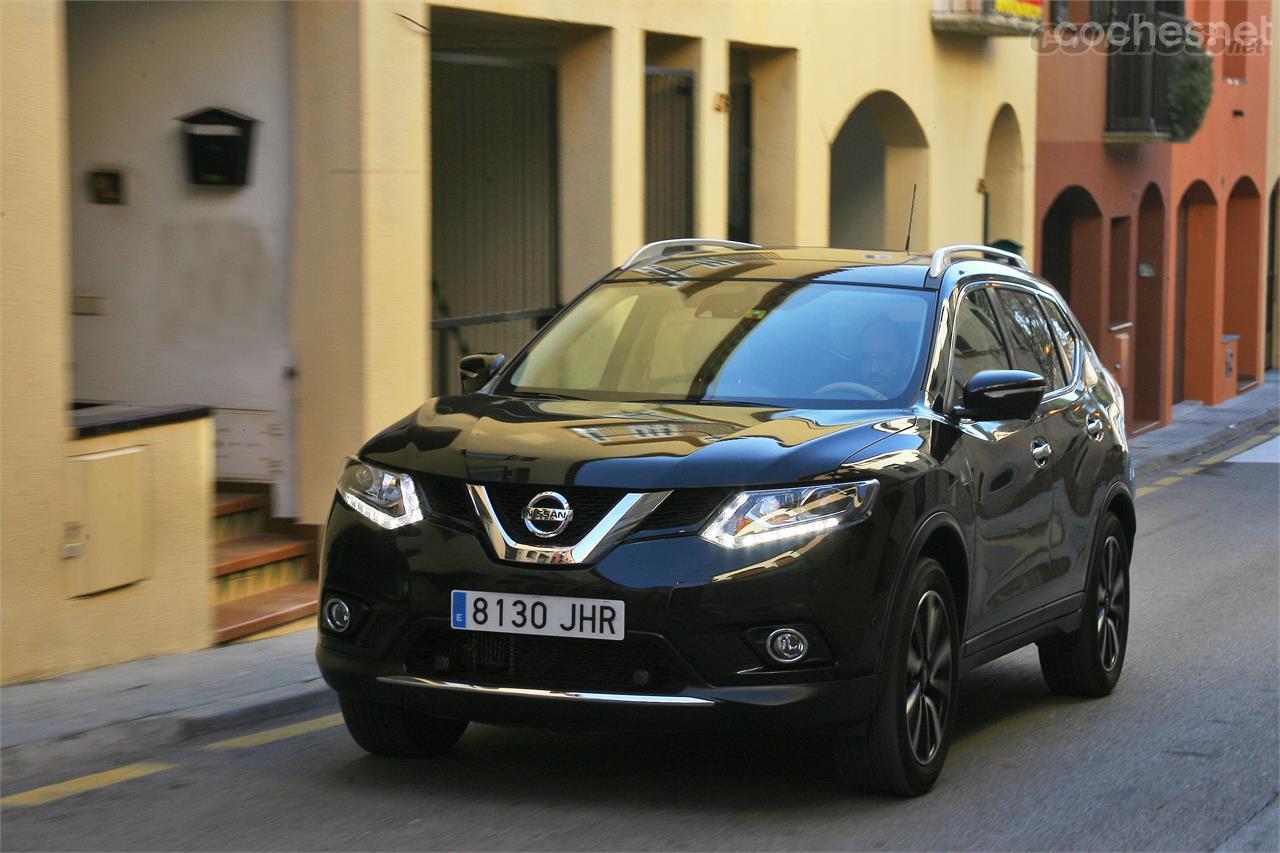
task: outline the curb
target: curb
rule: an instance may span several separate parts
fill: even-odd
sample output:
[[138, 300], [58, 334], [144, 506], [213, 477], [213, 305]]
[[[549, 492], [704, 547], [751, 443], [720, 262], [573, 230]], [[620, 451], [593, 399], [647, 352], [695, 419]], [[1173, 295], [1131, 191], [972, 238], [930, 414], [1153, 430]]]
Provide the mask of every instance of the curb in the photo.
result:
[[1199, 441], [1176, 449], [1135, 461], [1135, 479], [1140, 483], [1157, 473], [1186, 461], [1227, 445], [1235, 439], [1246, 435], [1264, 426], [1273, 425], [1280, 421], [1280, 407], [1272, 407], [1266, 411], [1246, 418], [1217, 430]]
[[8, 780], [70, 762], [99, 762], [178, 745], [196, 738], [249, 723], [262, 722], [294, 713], [325, 708], [336, 708], [336, 694], [318, 677], [312, 681], [245, 695], [161, 714], [115, 722], [67, 735], [12, 745], [0, 750], [0, 760]]

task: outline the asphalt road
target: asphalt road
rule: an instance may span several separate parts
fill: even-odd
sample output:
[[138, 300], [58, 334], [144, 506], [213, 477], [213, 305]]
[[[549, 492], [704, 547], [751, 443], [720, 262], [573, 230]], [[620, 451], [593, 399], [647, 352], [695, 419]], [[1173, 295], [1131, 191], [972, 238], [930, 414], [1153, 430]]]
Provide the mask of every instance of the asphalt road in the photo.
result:
[[1196, 849], [1233, 848], [1276, 849], [1280, 733], [1280, 471], [1276, 438], [1241, 460], [1180, 467], [1138, 497], [1140, 530], [1132, 574], [1134, 617], [1124, 675], [1115, 694], [1103, 700], [1065, 700], [1047, 692], [1032, 648], [977, 670], [964, 682], [957, 739], [940, 783], [928, 797], [908, 801], [850, 795], [837, 785], [818, 737], [558, 733], [473, 727], [450, 756], [420, 763], [370, 758], [357, 749], [334, 719], [309, 715], [222, 735], [244, 742], [199, 742], [144, 758], [142, 766], [63, 766], [20, 780], [5, 778], [4, 795], [53, 784], [54, 799], [39, 805], [7, 805], [0, 814], [0, 844], [5, 849], [711, 849]]

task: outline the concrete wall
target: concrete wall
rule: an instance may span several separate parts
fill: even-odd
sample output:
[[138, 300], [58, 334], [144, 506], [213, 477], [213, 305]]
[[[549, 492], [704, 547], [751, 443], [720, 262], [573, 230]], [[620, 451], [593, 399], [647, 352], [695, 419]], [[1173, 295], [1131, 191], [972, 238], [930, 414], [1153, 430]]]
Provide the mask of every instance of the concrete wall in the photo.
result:
[[0, 116], [0, 203], [4, 212], [0, 219], [0, 430], [0, 610], [0, 682], [15, 679], [9, 668], [22, 659], [15, 654], [24, 644], [13, 628], [39, 613], [24, 618], [24, 606], [33, 603], [24, 590], [57, 570], [62, 541], [64, 500], [63, 459], [67, 437], [66, 410], [69, 389], [67, 191], [62, 6], [35, 2], [0, 2]]
[[[59, 3], [0, 2], [0, 108], [3, 157], [0, 161], [0, 241], [5, 246], [0, 264], [0, 568], [0, 682], [9, 683], [144, 656], [197, 648], [209, 642], [208, 535], [211, 476], [212, 434], [208, 419], [82, 441], [70, 441], [67, 414], [71, 386], [69, 364], [69, 235], [63, 5]], [[103, 504], [86, 508], [82, 494], [72, 486], [71, 457], [138, 445], [147, 448], [146, 478], [134, 485], [161, 505], [137, 516], [146, 520], [130, 553], [146, 553], [145, 579], [121, 588], [73, 599], [75, 559], [64, 559], [64, 536], [92, 509], [103, 519], [132, 508]], [[85, 550], [107, 567], [122, 560], [118, 540], [102, 535], [102, 545], [86, 540]]]
[[[278, 513], [292, 513], [291, 383], [285, 372], [292, 364], [288, 312], [291, 152], [288, 3], [278, 2], [230, 3], [97, 2], [68, 4], [67, 18], [73, 294], [92, 297], [101, 314], [74, 317], [74, 392], [78, 398], [155, 403], [198, 403], [226, 409], [270, 412], [266, 417], [231, 411], [218, 416], [226, 436], [261, 443], [246, 455], [224, 451], [223, 473], [277, 481]], [[256, 118], [248, 186], [241, 189], [188, 185], [178, 116], [210, 106], [224, 107]], [[124, 171], [126, 205], [92, 204], [85, 174], [96, 167]]]

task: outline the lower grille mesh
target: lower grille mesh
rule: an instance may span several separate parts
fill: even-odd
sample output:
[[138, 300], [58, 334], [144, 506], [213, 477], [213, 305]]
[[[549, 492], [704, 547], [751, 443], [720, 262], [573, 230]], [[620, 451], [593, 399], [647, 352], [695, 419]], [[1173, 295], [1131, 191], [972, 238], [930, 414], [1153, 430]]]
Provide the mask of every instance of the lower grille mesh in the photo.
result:
[[672, 651], [659, 639], [634, 635], [621, 641], [515, 635], [431, 629], [417, 641], [408, 660], [413, 674], [464, 678], [473, 683], [496, 686], [522, 686], [555, 689], [593, 689], [620, 692], [677, 692], [683, 685], [682, 667]]

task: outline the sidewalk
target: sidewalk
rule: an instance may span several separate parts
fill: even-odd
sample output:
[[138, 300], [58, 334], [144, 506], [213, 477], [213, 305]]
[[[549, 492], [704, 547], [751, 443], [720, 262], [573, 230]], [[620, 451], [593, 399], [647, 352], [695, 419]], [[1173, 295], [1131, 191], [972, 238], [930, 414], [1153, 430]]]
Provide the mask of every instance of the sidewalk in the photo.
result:
[[[332, 710], [337, 701], [320, 678], [313, 661], [314, 629], [259, 641], [112, 666], [38, 682], [9, 686], [0, 690], [0, 756], [5, 774], [12, 777], [34, 766], [46, 766], [66, 756], [84, 760], [160, 748], [230, 727], [312, 709]], [[1260, 387], [1215, 408], [1185, 402], [1174, 407], [1174, 424], [1133, 439], [1131, 446], [1139, 483], [1150, 480], [1156, 472], [1231, 443], [1236, 437], [1280, 418], [1280, 374], [1272, 371]]]
[[1280, 371], [1268, 371], [1262, 385], [1215, 407], [1207, 407], [1198, 402], [1186, 401], [1173, 406], [1173, 421], [1169, 426], [1146, 433], [1131, 440], [1130, 445], [1139, 486], [1154, 473], [1228, 444], [1236, 437], [1267, 423], [1274, 423], [1280, 419]]

